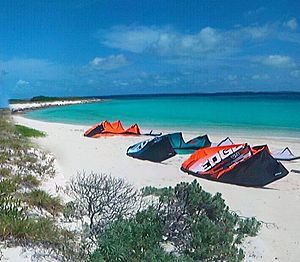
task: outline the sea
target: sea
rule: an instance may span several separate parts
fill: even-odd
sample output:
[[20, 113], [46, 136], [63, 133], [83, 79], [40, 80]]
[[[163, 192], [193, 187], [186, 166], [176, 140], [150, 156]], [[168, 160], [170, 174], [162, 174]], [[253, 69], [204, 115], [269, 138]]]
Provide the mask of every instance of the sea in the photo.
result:
[[233, 130], [236, 132], [256, 132], [265, 135], [286, 135], [300, 137], [300, 93], [224, 93], [222, 94], [154, 95], [138, 95], [126, 96], [104, 97], [104, 101], [95, 103], [72, 105], [57, 107], [53, 107], [34, 111], [27, 113], [27, 117], [34, 119], [45, 121], [85, 125], [91, 125], [106, 120], [110, 121], [121, 120], [125, 127], [137, 122], [142, 128], [155, 130], [198, 131], [202, 133], [217, 131], [229, 132]]

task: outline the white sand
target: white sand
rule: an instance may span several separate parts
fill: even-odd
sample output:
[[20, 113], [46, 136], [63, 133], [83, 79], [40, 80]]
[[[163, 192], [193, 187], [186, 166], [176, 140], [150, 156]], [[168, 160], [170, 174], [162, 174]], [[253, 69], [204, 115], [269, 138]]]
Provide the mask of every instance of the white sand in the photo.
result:
[[72, 105], [79, 104], [88, 103], [99, 102], [103, 100], [101, 99], [81, 99], [79, 100], [61, 100], [49, 102], [34, 102], [20, 103], [10, 104], [9, 107], [12, 112], [20, 112], [28, 110], [38, 109], [42, 108], [58, 106]]
[[[67, 181], [79, 171], [107, 173], [117, 177], [122, 177], [139, 187], [150, 185], [159, 187], [173, 185], [182, 181], [191, 181], [196, 178], [179, 171], [181, 164], [188, 156], [176, 156], [161, 164], [138, 160], [126, 156], [126, 149], [133, 144], [148, 138], [144, 136], [136, 137], [124, 137], [120, 136], [95, 139], [83, 137], [83, 132], [89, 127], [63, 124], [42, 122], [28, 119], [20, 116], [13, 116], [17, 123], [44, 131], [49, 135], [45, 138], [40, 138], [36, 140], [41, 147], [53, 153], [57, 160], [58, 175], [52, 181], [48, 181], [45, 186], [52, 192], [55, 188], [55, 184], [64, 186]], [[268, 227], [264, 226], [257, 237], [249, 239], [247, 246], [247, 256], [246, 261], [298, 261], [300, 257], [300, 217], [300, 174], [291, 173], [286, 177], [273, 183], [266, 188], [250, 188], [197, 179], [206, 191], [212, 193], [221, 192], [224, 198], [231, 209], [244, 216], [253, 216], [267, 223], [275, 223]], [[300, 143], [299, 138], [287, 138], [283, 140], [271, 135], [267, 137], [254, 138], [250, 135], [244, 136], [230, 135], [234, 142], [247, 142], [252, 145], [263, 144], [268, 144], [271, 150], [283, 148], [288, 145], [296, 155], [300, 155]], [[284, 162], [285, 167], [289, 170], [294, 169], [300, 169], [300, 161]], [[214, 134], [210, 136], [212, 142], [217, 142], [229, 134]], [[193, 134], [185, 134], [186, 139], [190, 139]]]

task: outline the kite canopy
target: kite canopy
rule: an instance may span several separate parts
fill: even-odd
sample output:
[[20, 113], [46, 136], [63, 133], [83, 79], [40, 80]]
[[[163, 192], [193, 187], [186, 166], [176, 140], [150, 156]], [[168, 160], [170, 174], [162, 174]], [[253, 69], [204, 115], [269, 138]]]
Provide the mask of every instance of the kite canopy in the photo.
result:
[[168, 134], [138, 143], [132, 146], [127, 149], [127, 155], [138, 159], [147, 160], [155, 162], [160, 162], [172, 157], [177, 154], [189, 154], [200, 148], [210, 146], [211, 144], [207, 135], [195, 137], [187, 142], [185, 142], [182, 136], [181, 132], [178, 133]]
[[300, 159], [300, 156], [295, 156], [287, 146], [286, 148], [273, 152], [272, 155], [276, 160], [287, 161], [295, 160]]
[[[288, 147], [285, 147], [285, 148], [271, 152], [272, 157], [277, 160], [284, 161], [290, 161], [300, 159], [300, 156], [295, 156], [292, 152]], [[228, 145], [231, 145], [235, 143], [228, 137], [217, 143], [212, 143], [211, 146], [212, 147]]]
[[173, 148], [177, 154], [190, 154], [194, 152], [200, 148], [206, 147], [210, 147], [211, 143], [207, 135], [199, 136], [192, 139], [187, 142], [184, 141], [181, 131], [177, 133], [169, 134], [167, 135]]
[[212, 147], [200, 149], [190, 156], [182, 165], [181, 169], [185, 172], [203, 178], [221, 182], [247, 186], [264, 186], [287, 175], [288, 172], [281, 163], [277, 162], [271, 155], [267, 146], [261, 146], [252, 148], [246, 144], [236, 144], [232, 145], [222, 146], [216, 147]]
[[141, 135], [139, 126], [136, 124], [134, 124], [127, 129], [125, 130], [120, 120], [111, 123], [107, 121], [104, 121], [89, 128], [84, 134], [84, 136], [91, 137], [95, 138], [107, 135], [117, 135], [115, 134], [124, 135], [129, 135], [127, 134], [134, 135]]
[[220, 146], [231, 145], [235, 143], [228, 137], [226, 137], [226, 138], [222, 140], [218, 143], [212, 143], [211, 146], [212, 147]]

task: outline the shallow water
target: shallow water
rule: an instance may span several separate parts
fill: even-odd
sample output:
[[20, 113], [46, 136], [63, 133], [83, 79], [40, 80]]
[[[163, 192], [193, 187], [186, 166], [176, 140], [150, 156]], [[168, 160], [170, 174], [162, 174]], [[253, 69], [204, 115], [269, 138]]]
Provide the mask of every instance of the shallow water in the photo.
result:
[[237, 130], [240, 132], [259, 132], [263, 134], [284, 134], [289, 133], [300, 137], [300, 95], [296, 94], [279, 94], [269, 95], [256, 94], [244, 95], [207, 95], [187, 96], [183, 95], [177, 96], [157, 96], [117, 98], [98, 103], [74, 105], [50, 108], [29, 112], [27, 117], [39, 120], [55, 122], [90, 125], [105, 120], [113, 121], [119, 119], [123, 121], [125, 125], [129, 125], [133, 123], [137, 123], [144, 127], [152, 129], [162, 128], [167, 129], [218, 131], [216, 130], [231, 129]]

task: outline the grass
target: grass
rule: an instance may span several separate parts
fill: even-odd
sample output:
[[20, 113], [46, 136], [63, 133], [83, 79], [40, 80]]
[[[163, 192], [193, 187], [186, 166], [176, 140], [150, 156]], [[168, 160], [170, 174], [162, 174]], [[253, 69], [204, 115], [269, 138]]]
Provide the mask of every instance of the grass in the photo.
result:
[[[32, 149], [32, 144], [29, 138], [34, 137], [43, 137], [46, 133], [19, 125], [14, 125], [9, 111], [5, 110], [0, 110], [0, 240], [10, 241], [14, 242], [23, 240], [32, 242], [36, 241], [45, 242], [57, 241], [58, 236], [55, 238], [54, 233], [59, 235], [61, 230], [53, 223], [53, 218], [37, 216], [33, 218], [29, 215], [32, 207], [36, 207], [46, 210], [54, 216], [63, 210], [63, 206], [59, 198], [53, 197], [47, 193], [37, 188], [41, 183], [40, 176], [38, 172], [46, 173], [45, 169], [39, 170], [38, 164], [39, 160], [39, 156], [32, 154], [28, 154], [28, 151]], [[25, 171], [22, 173], [12, 170], [19, 169]]]
[[31, 189], [37, 187], [41, 184], [41, 181], [34, 176], [32, 175], [26, 175], [24, 176], [13, 176], [11, 179], [12, 182], [16, 184], [18, 188], [27, 188]]
[[17, 242], [23, 241], [29, 243], [50, 243], [53, 245], [59, 244], [61, 238], [63, 234], [68, 232], [59, 228], [55, 225], [54, 221], [48, 218], [39, 218], [35, 219], [24, 216], [24, 214], [10, 213], [0, 213], [0, 240], [4, 240], [13, 237], [18, 240]]
[[33, 137], [37, 138], [38, 137], [45, 137], [46, 135], [45, 133], [35, 129], [26, 127], [26, 126], [19, 125], [15, 125], [16, 129], [17, 132], [23, 136], [28, 138]]
[[54, 197], [42, 190], [38, 189], [35, 189], [30, 192], [22, 194], [22, 200], [28, 204], [28, 205], [37, 207], [40, 209], [44, 209], [46, 210], [53, 215], [57, 215], [59, 213], [63, 211], [64, 207], [61, 202], [61, 201], [58, 197]]
[[[10, 170], [6, 168], [1, 168], [0, 171], [0, 178], [5, 178], [10, 176], [11, 174]], [[2, 162], [0, 158], [0, 164]]]

